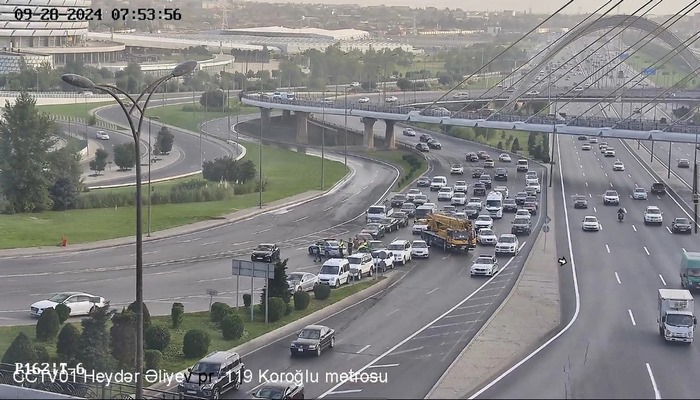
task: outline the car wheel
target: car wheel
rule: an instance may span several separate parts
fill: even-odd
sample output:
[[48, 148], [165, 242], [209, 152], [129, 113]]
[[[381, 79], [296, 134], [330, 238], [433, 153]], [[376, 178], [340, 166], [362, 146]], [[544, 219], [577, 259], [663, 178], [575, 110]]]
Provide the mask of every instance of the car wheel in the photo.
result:
[[334, 348], [335, 344], [335, 337], [332, 337], [331, 340], [329, 347], [332, 348]]
[[368, 276], [371, 277], [373, 276], [373, 269], [375, 269], [371, 267], [369, 271]]
[[92, 306], [89, 311], [88, 315], [92, 315], [96, 310], [96, 307], [94, 306]]
[[339, 288], [340, 286], [340, 279], [336, 280], [335, 288]]
[[302, 287], [300, 286], [296, 288], [296, 292], [298, 292], [302, 291]]
[[213, 391], [212, 395], [212, 399], [216, 399], [215, 400], [220, 398], [219, 389], [217, 388]]
[[321, 344], [317, 345], [316, 356], [319, 357], [321, 356], [322, 351], [320, 345]]

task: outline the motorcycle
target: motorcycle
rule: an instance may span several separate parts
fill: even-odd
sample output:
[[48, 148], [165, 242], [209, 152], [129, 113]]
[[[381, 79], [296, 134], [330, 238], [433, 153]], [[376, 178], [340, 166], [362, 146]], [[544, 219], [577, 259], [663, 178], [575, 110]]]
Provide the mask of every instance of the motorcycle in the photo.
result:
[[623, 221], [624, 217], [624, 213], [618, 213], [618, 221], [621, 222]]

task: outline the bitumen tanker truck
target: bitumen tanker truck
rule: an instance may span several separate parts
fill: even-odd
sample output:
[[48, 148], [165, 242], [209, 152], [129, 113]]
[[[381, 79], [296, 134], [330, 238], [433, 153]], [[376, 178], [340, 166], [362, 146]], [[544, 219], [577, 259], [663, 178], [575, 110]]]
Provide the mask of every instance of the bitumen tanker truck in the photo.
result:
[[694, 298], [688, 290], [680, 289], [658, 289], [658, 318], [657, 318], [659, 333], [667, 341], [674, 341], [692, 343], [694, 335], [694, 328], [697, 323], [697, 319], [694, 315]]

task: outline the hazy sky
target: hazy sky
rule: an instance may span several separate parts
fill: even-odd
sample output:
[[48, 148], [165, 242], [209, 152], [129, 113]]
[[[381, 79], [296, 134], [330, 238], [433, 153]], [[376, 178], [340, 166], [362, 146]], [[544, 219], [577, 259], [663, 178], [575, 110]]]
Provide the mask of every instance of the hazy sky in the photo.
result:
[[[311, 3], [377, 5], [383, 4], [388, 6], [403, 5], [423, 8], [427, 5], [440, 8], [460, 8], [464, 10], [479, 11], [496, 11], [506, 9], [524, 11], [531, 10], [536, 13], [548, 13], [553, 12], [565, 4], [565, 0], [438, 0], [431, 0], [427, 2], [420, 0], [262, 0], [264, 1], [286, 3]], [[564, 13], [571, 14], [593, 11], [607, 2], [599, 0], [576, 0], [564, 10]], [[663, 0], [649, 15], [667, 14], [674, 13], [690, 3], [690, 0]], [[643, 0], [624, 0], [619, 7], [621, 12], [632, 12], [647, 2]], [[700, 12], [700, 5], [688, 14]], [[614, 4], [618, 1], [613, 1], [609, 4]]]

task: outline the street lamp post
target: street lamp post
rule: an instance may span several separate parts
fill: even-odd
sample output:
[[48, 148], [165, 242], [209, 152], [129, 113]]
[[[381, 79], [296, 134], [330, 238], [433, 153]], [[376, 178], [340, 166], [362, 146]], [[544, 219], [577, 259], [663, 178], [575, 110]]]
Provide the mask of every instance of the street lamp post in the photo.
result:
[[148, 201], [147, 224], [147, 237], [151, 237], [151, 212], [152, 198], [151, 175], [151, 168], [152, 160], [151, 158], [153, 154], [151, 136], [151, 124], [152, 120], [160, 120], [160, 117], [156, 116], [151, 116], [149, 119], [149, 135], [148, 142], [149, 140], [148, 156], [149, 154], [148, 161], [148, 194], [149, 192]]
[[[322, 101], [322, 124], [321, 147], [321, 179], [320, 190], [324, 190], [325, 168], [324, 162], [325, 156], [325, 103], [326, 102]], [[325, 90], [322, 97], [325, 99]]]
[[348, 91], [351, 87], [346, 87], [344, 90], [344, 146], [344, 164], [347, 169], [347, 151], [348, 131], [348, 124], [347, 120], [348, 114]]
[[693, 180], [693, 201], [695, 233], [696, 235], [698, 232], [698, 204], [699, 200], [698, 189], [698, 162], [697, 158], [698, 148], [698, 134], [696, 131], [695, 138], [695, 142], [694, 157]]
[[[263, 153], [262, 149], [263, 143], [263, 110], [261, 107], [260, 132], [259, 155], [259, 167], [258, 165], [259, 173], [259, 208], [262, 209], [263, 203], [263, 198], [262, 194], [263, 190], [263, 176], [262, 172], [263, 158]], [[260, 87], [261, 91], [260, 95], [263, 99], [264, 85], [264, 80], [263, 76], [264, 66], [264, 58], [261, 54], [261, 60]]]
[[[135, 143], [136, 161], [136, 261], [136, 305], [137, 309], [136, 346], [136, 390], [135, 397], [143, 400], [143, 357], [144, 351], [143, 346], [144, 342], [143, 297], [143, 243], [142, 220], [142, 182], [140, 156], [140, 134], [143, 121], [150, 98], [159, 85], [174, 77], [179, 77], [191, 73], [197, 66], [197, 61], [185, 61], [174, 68], [171, 73], [151, 83], [135, 100], [126, 92], [113, 85], [96, 85], [89, 79], [83, 76], [75, 74], [64, 74], [61, 79], [70, 85], [84, 89], [95, 89], [108, 94], [114, 98], [122, 109], [128, 122]], [[122, 94], [132, 102], [131, 108], [127, 110], [126, 106], [117, 94]], [[139, 111], [138, 123], [135, 124], [133, 115], [134, 109]], [[146, 94], [147, 95], [142, 108], [138, 104]]]

